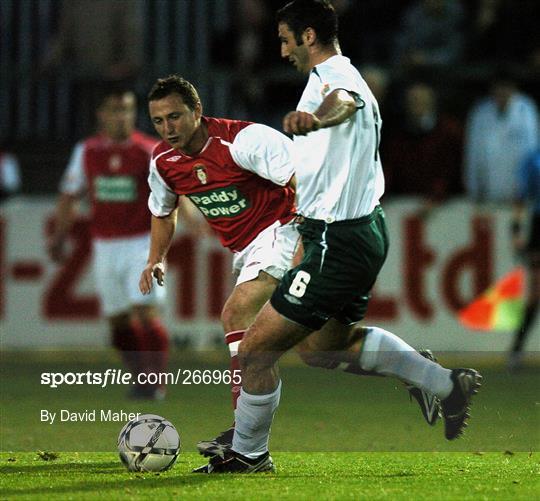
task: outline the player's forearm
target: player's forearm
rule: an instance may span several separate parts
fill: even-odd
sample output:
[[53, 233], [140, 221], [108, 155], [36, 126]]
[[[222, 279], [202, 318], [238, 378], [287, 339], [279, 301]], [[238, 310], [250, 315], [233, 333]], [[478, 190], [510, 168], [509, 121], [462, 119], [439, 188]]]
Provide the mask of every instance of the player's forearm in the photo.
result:
[[177, 219], [177, 208], [169, 216], [158, 218], [152, 215], [151, 232], [151, 239], [150, 250], [148, 259], [148, 263], [153, 264], [163, 262], [171, 244], [176, 229]]
[[58, 240], [63, 239], [69, 231], [78, 213], [79, 201], [77, 197], [67, 194], [60, 194], [57, 204], [55, 214], [55, 220], [53, 237]]
[[320, 128], [332, 127], [345, 121], [356, 112], [357, 108], [355, 100], [347, 91], [340, 89], [334, 91], [327, 96], [314, 114], [320, 121]]

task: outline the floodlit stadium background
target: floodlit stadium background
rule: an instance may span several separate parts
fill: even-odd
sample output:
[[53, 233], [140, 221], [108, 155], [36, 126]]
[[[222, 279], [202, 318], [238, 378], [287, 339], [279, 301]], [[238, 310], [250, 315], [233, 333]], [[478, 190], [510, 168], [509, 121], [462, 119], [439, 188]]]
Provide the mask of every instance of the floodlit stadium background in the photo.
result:
[[[61, 28], [62, 2], [50, 0], [4, 0], [0, 3], [2, 30], [0, 49], [0, 135], [3, 149], [16, 154], [21, 164], [22, 184], [20, 191], [2, 204], [0, 227], [0, 324], [3, 348], [107, 346], [107, 325], [99, 316], [84, 229], [73, 237], [74, 258], [60, 271], [47, 260], [45, 240], [58, 183], [74, 143], [91, 130], [92, 108], [80, 100], [89, 87], [105, 84], [73, 56], [55, 67], [48, 60], [55, 35]], [[383, 200], [391, 230], [391, 253], [376, 287], [368, 319], [399, 334], [415, 346], [427, 346], [440, 351], [505, 352], [511, 341], [511, 332], [473, 332], [460, 325], [455, 313], [515, 265], [508, 236], [509, 207], [502, 204], [476, 209], [469, 201], [462, 185], [462, 165], [456, 165], [451, 175], [455, 185], [441, 205], [426, 219], [418, 215], [424, 197], [403, 192], [391, 182]], [[124, 35], [138, 69], [128, 76], [139, 96], [139, 128], [152, 132], [146, 113], [145, 95], [155, 78], [175, 71], [197, 84], [207, 115], [252, 119], [280, 128], [281, 117], [297, 103], [305, 79], [280, 59], [273, 12], [283, 2], [245, 2], [229, 0], [123, 1], [133, 16], [132, 31]], [[466, 117], [473, 104], [486, 93], [494, 71], [504, 63], [518, 76], [521, 89], [539, 102], [539, 55], [533, 39], [535, 2], [523, 2], [511, 20], [505, 17], [514, 2], [504, 2], [493, 25], [482, 31], [479, 27], [482, 2], [462, 1], [459, 27], [442, 63], [406, 67], [398, 49], [402, 19], [413, 1], [340, 1], [342, 50], [362, 69], [380, 68], [388, 82], [385, 99], [380, 102], [385, 128], [380, 151], [385, 162], [385, 133], [400, 130], [404, 86], [417, 79], [430, 83], [439, 95], [439, 109], [457, 121], [463, 133]], [[230, 255], [211, 239], [194, 239], [180, 229], [170, 261], [166, 322], [178, 346], [221, 347], [220, 308], [231, 286]], [[527, 344], [528, 351], [540, 350], [540, 327], [538, 323]], [[498, 38], [488, 38], [488, 30], [498, 29]]]

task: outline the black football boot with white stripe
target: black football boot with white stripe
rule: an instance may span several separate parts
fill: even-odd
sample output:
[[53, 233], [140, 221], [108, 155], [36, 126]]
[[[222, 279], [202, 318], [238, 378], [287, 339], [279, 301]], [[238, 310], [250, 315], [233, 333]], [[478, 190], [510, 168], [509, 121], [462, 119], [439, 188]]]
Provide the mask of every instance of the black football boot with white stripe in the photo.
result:
[[[424, 418], [428, 424], [432, 426], [435, 425], [441, 414], [441, 405], [439, 399], [434, 395], [411, 384], [404, 384], [409, 392], [410, 400], [415, 399], [419, 405]], [[419, 354], [431, 361], [437, 363], [437, 360], [431, 351], [427, 349], [419, 350]]]
[[208, 464], [193, 470], [193, 473], [204, 473], [208, 474], [223, 473], [245, 474], [246, 473], [270, 473], [275, 472], [275, 467], [272, 458], [268, 451], [257, 458], [253, 459], [248, 458], [232, 450], [228, 450], [224, 453], [224, 457], [215, 456], [210, 459]]

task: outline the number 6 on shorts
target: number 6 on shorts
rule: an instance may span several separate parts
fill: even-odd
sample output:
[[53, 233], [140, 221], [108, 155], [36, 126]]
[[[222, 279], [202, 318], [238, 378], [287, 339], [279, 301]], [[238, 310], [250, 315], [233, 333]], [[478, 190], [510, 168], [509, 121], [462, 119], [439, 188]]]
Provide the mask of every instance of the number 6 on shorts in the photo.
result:
[[303, 297], [306, 291], [307, 286], [311, 279], [311, 275], [305, 271], [301, 270], [297, 272], [297, 273], [289, 289], [289, 293], [294, 296], [299, 298]]

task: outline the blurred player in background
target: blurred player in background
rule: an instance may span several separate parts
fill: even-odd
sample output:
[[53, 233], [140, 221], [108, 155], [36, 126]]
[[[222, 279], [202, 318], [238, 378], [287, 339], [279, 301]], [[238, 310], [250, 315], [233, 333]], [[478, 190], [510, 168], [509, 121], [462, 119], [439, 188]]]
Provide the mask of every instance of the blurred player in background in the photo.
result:
[[386, 191], [395, 195], [415, 195], [421, 197], [421, 205], [418, 216], [427, 216], [434, 210], [460, 191], [461, 174], [459, 167], [462, 162], [463, 149], [462, 132], [459, 122], [442, 112], [438, 104], [439, 98], [434, 86], [422, 81], [416, 81], [407, 85], [404, 90], [402, 112], [399, 121], [399, 126], [386, 128], [382, 152], [386, 186]]
[[[305, 218], [299, 226], [304, 252], [301, 263], [289, 270], [247, 331], [239, 348], [243, 379], [236, 412], [232, 449], [212, 458], [204, 471], [210, 473], [248, 473], [274, 470], [268, 448], [270, 427], [280, 399], [281, 387], [277, 364], [279, 356], [298, 344], [313, 354], [340, 352], [345, 354], [339, 366], [342, 370], [354, 365], [367, 372], [392, 376], [440, 397], [445, 426], [445, 437], [450, 440], [459, 437], [466, 423], [471, 397], [480, 383], [480, 375], [472, 369], [449, 370], [422, 356], [397, 336], [378, 327], [362, 327], [359, 323], [365, 315], [370, 292], [387, 255], [388, 237], [384, 215], [378, 203], [384, 191], [384, 180], [378, 150], [381, 121], [377, 102], [359, 73], [341, 53], [337, 38], [337, 15], [329, 2], [320, 0], [295, 0], [277, 12], [282, 56], [288, 58], [300, 72], [310, 75], [297, 110], [287, 114], [283, 122], [285, 131], [294, 135], [297, 158], [298, 210]], [[361, 352], [348, 351], [359, 336], [364, 340]]]
[[[525, 341], [533, 326], [536, 318], [540, 299], [540, 148], [527, 156], [518, 171], [517, 198], [514, 207], [514, 214], [511, 229], [513, 246], [516, 252], [524, 257], [528, 271], [528, 284], [526, 298], [525, 314], [522, 322], [516, 332], [508, 361], [509, 370], [515, 370], [521, 367], [523, 356], [523, 348]], [[524, 231], [527, 215], [529, 219], [529, 235], [527, 239]]]
[[[60, 185], [60, 193], [56, 210], [54, 231], [49, 243], [49, 255], [55, 262], [61, 263], [65, 256], [65, 246], [70, 229], [77, 215], [80, 198], [86, 194], [91, 206], [90, 226], [92, 234], [96, 283], [103, 311], [109, 322], [113, 346], [121, 353], [123, 360], [133, 374], [163, 371], [167, 364], [168, 348], [168, 334], [160, 318], [158, 303], [164, 298], [164, 288], [145, 296], [138, 291], [139, 270], [145, 265], [150, 239], [150, 215], [147, 205], [149, 190], [147, 181], [150, 157], [157, 140], [136, 130], [136, 99], [133, 92], [122, 89], [106, 90], [97, 109], [98, 133], [76, 144]], [[164, 394], [164, 388], [137, 384], [129, 395], [135, 398], [160, 399]]]

